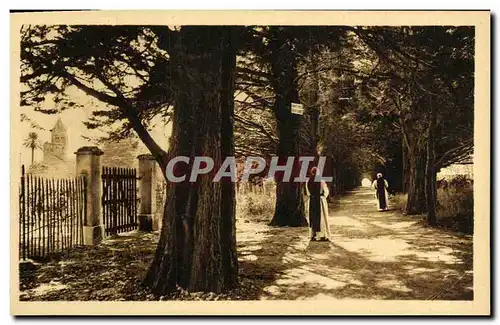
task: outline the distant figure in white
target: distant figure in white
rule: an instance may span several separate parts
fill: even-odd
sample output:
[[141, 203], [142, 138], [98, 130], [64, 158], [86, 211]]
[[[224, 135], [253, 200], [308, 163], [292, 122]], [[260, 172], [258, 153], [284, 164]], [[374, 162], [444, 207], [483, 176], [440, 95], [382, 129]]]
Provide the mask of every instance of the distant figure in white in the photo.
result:
[[308, 211], [309, 217], [310, 235], [311, 241], [329, 241], [330, 234], [328, 222], [328, 208], [327, 199], [329, 192], [326, 182], [322, 180], [319, 182], [315, 181], [315, 176], [318, 171], [317, 167], [313, 167], [310, 172], [309, 180], [306, 186], [307, 201], [305, 205], [309, 207]]
[[362, 185], [362, 187], [370, 187], [372, 186], [372, 182], [367, 178], [364, 178], [361, 183]]
[[387, 181], [384, 179], [382, 174], [378, 172], [377, 177], [377, 179], [373, 182], [372, 186], [374, 187], [376, 191], [377, 205], [379, 211], [383, 211], [388, 209], [388, 194], [387, 190], [389, 186]]

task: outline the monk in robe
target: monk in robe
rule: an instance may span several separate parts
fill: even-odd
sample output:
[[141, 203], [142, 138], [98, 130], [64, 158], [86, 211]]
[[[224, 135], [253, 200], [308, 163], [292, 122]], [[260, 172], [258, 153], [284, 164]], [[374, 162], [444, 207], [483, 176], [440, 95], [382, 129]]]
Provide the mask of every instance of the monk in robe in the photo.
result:
[[311, 241], [329, 241], [330, 232], [328, 222], [328, 206], [326, 198], [328, 197], [329, 191], [326, 182], [322, 181], [316, 181], [315, 176], [318, 171], [317, 167], [313, 167], [311, 170], [309, 179], [306, 185], [306, 190], [307, 198], [306, 203], [308, 207], [310, 234]]
[[383, 211], [388, 209], [388, 194], [387, 190], [389, 186], [387, 181], [384, 179], [382, 174], [378, 172], [377, 177], [377, 178], [373, 183], [373, 187], [374, 187], [376, 191], [377, 205], [379, 211]]

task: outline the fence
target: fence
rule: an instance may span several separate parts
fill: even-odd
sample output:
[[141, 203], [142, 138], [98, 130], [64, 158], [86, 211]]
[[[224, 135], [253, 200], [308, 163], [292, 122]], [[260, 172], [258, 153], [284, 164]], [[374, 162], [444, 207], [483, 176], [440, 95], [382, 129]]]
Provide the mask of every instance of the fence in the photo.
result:
[[20, 258], [24, 259], [31, 258], [45, 258], [50, 254], [66, 251], [75, 246], [83, 245], [83, 226], [86, 215], [86, 182], [84, 177], [65, 179], [49, 179], [26, 174], [24, 164], [22, 168], [19, 196], [19, 209], [20, 213], [19, 224], [19, 232]]
[[135, 168], [120, 168], [102, 167], [102, 185], [103, 189], [102, 198], [103, 219], [105, 228], [106, 235], [116, 234], [136, 229], [138, 225], [137, 218], [137, 189], [136, 182], [137, 178]]
[[[163, 201], [166, 189], [164, 183], [159, 187], [157, 197], [153, 196], [156, 183], [154, 174], [155, 160], [151, 155], [139, 155], [139, 173], [133, 168], [119, 168], [101, 167], [100, 156], [104, 153], [97, 147], [80, 147], [76, 153], [76, 178], [57, 179], [26, 173], [23, 165], [19, 195], [19, 236], [20, 258], [45, 257], [53, 253], [64, 251], [78, 245], [97, 245], [107, 236], [138, 229], [139, 210], [143, 221], [141, 230], [146, 231], [157, 230], [161, 217], [155, 203]], [[140, 178], [141, 199], [139, 199], [137, 182]]]

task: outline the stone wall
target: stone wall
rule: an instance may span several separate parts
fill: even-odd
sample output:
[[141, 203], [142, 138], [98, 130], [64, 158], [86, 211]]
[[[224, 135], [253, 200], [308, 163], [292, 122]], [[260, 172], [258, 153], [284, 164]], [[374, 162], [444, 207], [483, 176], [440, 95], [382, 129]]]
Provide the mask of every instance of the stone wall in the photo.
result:
[[469, 178], [473, 179], [473, 164], [454, 164], [444, 168], [443, 168], [439, 171], [437, 175], [437, 179], [451, 179], [457, 176], [466, 176]]

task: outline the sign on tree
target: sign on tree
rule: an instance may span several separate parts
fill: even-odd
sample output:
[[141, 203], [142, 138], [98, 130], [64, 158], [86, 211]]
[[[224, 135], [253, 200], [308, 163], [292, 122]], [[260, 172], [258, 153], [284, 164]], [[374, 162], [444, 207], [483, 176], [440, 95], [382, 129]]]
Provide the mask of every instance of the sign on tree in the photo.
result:
[[304, 109], [302, 104], [296, 103], [291, 103], [291, 112], [292, 114], [303, 115]]

